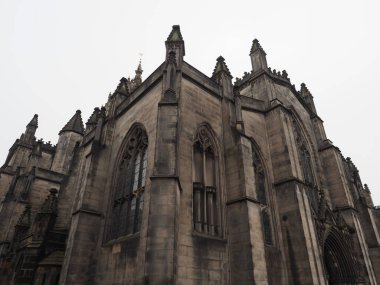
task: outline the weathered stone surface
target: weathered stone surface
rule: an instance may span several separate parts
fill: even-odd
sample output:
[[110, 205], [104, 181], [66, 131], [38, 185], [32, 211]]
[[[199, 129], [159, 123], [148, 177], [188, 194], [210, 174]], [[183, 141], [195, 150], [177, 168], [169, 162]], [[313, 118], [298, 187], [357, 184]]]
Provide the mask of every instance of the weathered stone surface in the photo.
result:
[[298, 92], [285, 71], [279, 72], [268, 67], [264, 49], [255, 38], [250, 52], [252, 71], [246, 73], [233, 84], [231, 74], [223, 57], [219, 57], [211, 78], [184, 61], [185, 45], [179, 26], [174, 26], [167, 40], [165, 61], [143, 82], [141, 61], [133, 79], [122, 78], [114, 93], [110, 94], [104, 108], [96, 108], [84, 127], [78, 110], [61, 131], [57, 146], [35, 139], [38, 123], [35, 115], [20, 138], [15, 141], [4, 164], [0, 169], [0, 284], [9, 284], [240, 284], [376, 284], [380, 282], [380, 210], [373, 206], [369, 188], [361, 182], [358, 170], [350, 158], [344, 158], [340, 151], [326, 137], [322, 119], [318, 117], [311, 93], [304, 83]]

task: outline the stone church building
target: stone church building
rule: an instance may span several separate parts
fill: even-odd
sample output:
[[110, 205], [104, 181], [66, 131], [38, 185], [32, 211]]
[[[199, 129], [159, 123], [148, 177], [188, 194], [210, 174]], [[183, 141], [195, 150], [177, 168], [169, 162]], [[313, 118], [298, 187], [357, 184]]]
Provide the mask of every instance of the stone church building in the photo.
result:
[[311, 93], [303, 83], [298, 91], [291, 83], [285, 71], [279, 72], [268, 67], [264, 50], [255, 39], [249, 53], [253, 69], [233, 83], [231, 74], [223, 57], [218, 57], [211, 77], [205, 75], [184, 60], [185, 46], [179, 26], [174, 26], [167, 39], [165, 61], [143, 82], [141, 63], [132, 79], [122, 78], [114, 93], [110, 94], [104, 107], [96, 108], [84, 126], [79, 110], [59, 132], [59, 139], [56, 146], [35, 138], [39, 121], [36, 114], [27, 125], [25, 132], [13, 143], [0, 173], [0, 284], [190, 284], [228, 284], [233, 285], [256, 284], [380, 284], [380, 209], [374, 207], [368, 185], [362, 184], [357, 167], [326, 137], [322, 119], [318, 116]]

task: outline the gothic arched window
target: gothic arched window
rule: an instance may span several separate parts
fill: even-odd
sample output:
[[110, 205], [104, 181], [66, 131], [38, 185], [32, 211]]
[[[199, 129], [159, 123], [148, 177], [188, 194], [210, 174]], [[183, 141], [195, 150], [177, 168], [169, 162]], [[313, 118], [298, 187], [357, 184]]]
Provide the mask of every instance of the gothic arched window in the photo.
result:
[[211, 135], [205, 127], [202, 127], [198, 132], [193, 147], [193, 217], [194, 229], [199, 232], [211, 235], [220, 236], [221, 232], [219, 212], [219, 196], [217, 184], [217, 160], [215, 151], [215, 147], [212, 143], [211, 139]]
[[303, 135], [302, 134], [300, 127], [297, 122], [293, 119], [293, 124], [295, 137], [299, 155], [299, 157], [301, 168], [305, 183], [313, 186], [315, 185], [315, 181], [312, 169], [312, 162], [310, 153], [308, 150], [307, 146], [307, 142]]
[[148, 140], [146, 132], [139, 126], [135, 126], [127, 137], [127, 142], [117, 168], [116, 179], [114, 185], [114, 194], [111, 209], [111, 218], [109, 232], [109, 239], [113, 239], [121, 236], [128, 235], [139, 232], [141, 224], [144, 201], [144, 196], [147, 162], [147, 152]]
[[252, 156], [254, 173], [255, 185], [256, 193], [258, 202], [261, 204], [262, 208], [261, 214], [262, 216], [262, 221], [264, 236], [264, 240], [266, 244], [271, 245], [272, 243], [272, 236], [270, 212], [266, 195], [266, 185], [264, 168], [258, 153], [252, 145]]
[[319, 201], [318, 193], [315, 177], [313, 173], [312, 164], [312, 158], [310, 153], [308, 149], [308, 143], [303, 134], [300, 126], [297, 121], [293, 117], [293, 128], [297, 147], [298, 151], [299, 161], [304, 182], [308, 187], [307, 194], [311, 203], [312, 207], [316, 210], [318, 206], [318, 199]]

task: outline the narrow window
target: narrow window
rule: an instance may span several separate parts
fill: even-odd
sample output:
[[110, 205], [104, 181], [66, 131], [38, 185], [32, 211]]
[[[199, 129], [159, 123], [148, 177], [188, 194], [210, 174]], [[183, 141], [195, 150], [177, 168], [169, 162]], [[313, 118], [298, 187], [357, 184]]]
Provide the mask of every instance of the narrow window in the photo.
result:
[[136, 127], [130, 134], [127, 139], [127, 143], [117, 170], [113, 203], [111, 211], [111, 224], [109, 228], [109, 239], [113, 239], [122, 236], [132, 234], [139, 232], [141, 226], [142, 214], [144, 202], [144, 196], [147, 162], [147, 136], [144, 130], [139, 127]]
[[252, 157], [254, 172], [255, 186], [257, 198], [258, 202], [261, 204], [262, 208], [261, 214], [263, 230], [264, 240], [266, 245], [272, 245], [272, 239], [271, 220], [269, 211], [270, 211], [266, 195], [266, 184], [264, 168], [262, 162], [256, 149], [252, 146]]
[[193, 146], [193, 217], [194, 229], [199, 232], [216, 236], [221, 236], [221, 230], [219, 220], [218, 193], [217, 189], [216, 174], [217, 169], [216, 164], [216, 159], [214, 147], [211, 143], [211, 137], [206, 129], [203, 128], [198, 132], [196, 140]]

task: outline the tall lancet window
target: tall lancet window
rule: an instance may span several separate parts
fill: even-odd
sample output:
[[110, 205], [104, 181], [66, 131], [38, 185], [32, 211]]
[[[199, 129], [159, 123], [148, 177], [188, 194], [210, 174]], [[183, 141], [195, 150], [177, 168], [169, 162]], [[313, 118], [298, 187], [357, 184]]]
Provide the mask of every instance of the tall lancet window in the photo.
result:
[[294, 118], [293, 120], [293, 126], [295, 138], [298, 150], [299, 161], [304, 181], [308, 188], [307, 194], [310, 200], [311, 204], [314, 209], [317, 209], [318, 201], [318, 192], [316, 186], [316, 182], [315, 177], [313, 173], [312, 166], [312, 160], [311, 155], [308, 149], [308, 143], [304, 136], [298, 123]]
[[115, 188], [113, 202], [111, 206], [111, 215], [112, 219], [110, 223], [108, 239], [113, 239], [122, 236], [129, 235], [140, 231], [144, 201], [144, 194], [146, 177], [147, 161], [147, 151], [148, 141], [146, 133], [140, 126], [135, 126], [129, 133], [117, 170], [116, 178], [114, 186]]
[[312, 162], [310, 154], [307, 147], [308, 143], [303, 135], [300, 127], [296, 121], [297, 120], [293, 120], [293, 124], [295, 137], [299, 155], [300, 164], [304, 180], [307, 184], [314, 186], [315, 185], [315, 181], [312, 169]]
[[215, 236], [220, 236], [221, 232], [219, 210], [219, 195], [217, 179], [217, 160], [214, 146], [211, 140], [211, 135], [205, 127], [202, 127], [198, 132], [193, 147], [193, 221], [195, 231]]
[[270, 245], [272, 244], [272, 236], [270, 210], [267, 197], [266, 190], [267, 189], [266, 184], [266, 180], [264, 168], [260, 158], [256, 150], [252, 145], [252, 157], [254, 173], [256, 193], [258, 202], [261, 204], [262, 209], [261, 213], [264, 238], [265, 244]]

